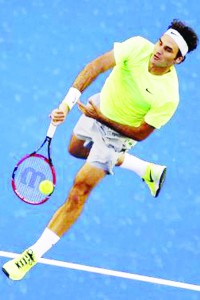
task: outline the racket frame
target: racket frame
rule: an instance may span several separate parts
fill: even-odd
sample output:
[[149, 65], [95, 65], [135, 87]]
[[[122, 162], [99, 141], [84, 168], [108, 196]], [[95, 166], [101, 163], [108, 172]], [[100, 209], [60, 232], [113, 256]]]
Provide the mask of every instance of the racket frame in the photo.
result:
[[[56, 129], [56, 126], [51, 123], [48, 129], [47, 134], [43, 142], [38, 149], [30, 154], [26, 155], [21, 159], [19, 161], [16, 165], [13, 171], [12, 175], [12, 179], [11, 183], [13, 190], [18, 197], [23, 201], [26, 203], [33, 205], [39, 205], [45, 203], [50, 197], [54, 191], [56, 183], [56, 174], [55, 169], [52, 162], [51, 155], [51, 141]], [[24, 197], [18, 192], [15, 182], [15, 175], [17, 171], [19, 166], [27, 159], [31, 157], [36, 157], [44, 160], [49, 166], [51, 170], [52, 174], [52, 178], [53, 186], [54, 186], [53, 191], [49, 194], [43, 199], [41, 201], [35, 202], [30, 201]], [[47, 148], [48, 158], [41, 154], [37, 154], [46, 143], [48, 144]]]

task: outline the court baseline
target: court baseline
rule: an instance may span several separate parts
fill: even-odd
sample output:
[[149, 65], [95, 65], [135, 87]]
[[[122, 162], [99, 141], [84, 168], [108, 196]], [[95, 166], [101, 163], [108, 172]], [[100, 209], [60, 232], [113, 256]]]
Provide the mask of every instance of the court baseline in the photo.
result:
[[[146, 276], [136, 274], [113, 270], [90, 266], [72, 263], [56, 260], [44, 258], [39, 259], [39, 263], [70, 269], [82, 271], [99, 274], [104, 275], [133, 280], [150, 283], [155, 284], [163, 285], [172, 287], [177, 288], [185, 289], [195, 291], [200, 291], [200, 285], [191, 284], [182, 282], [178, 282], [170, 280], [165, 279]], [[0, 252], [0, 256], [2, 257], [15, 258], [19, 254], [11, 252], [1, 251]]]

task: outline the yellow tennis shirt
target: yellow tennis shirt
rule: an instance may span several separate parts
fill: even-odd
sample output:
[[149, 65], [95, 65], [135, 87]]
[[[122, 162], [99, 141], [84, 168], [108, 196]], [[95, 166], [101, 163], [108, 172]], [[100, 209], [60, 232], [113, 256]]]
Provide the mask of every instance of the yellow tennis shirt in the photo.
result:
[[172, 66], [169, 72], [163, 75], [152, 75], [148, 70], [149, 60], [155, 45], [141, 37], [137, 36], [129, 39], [121, 43], [114, 43], [114, 53], [116, 64], [106, 81], [101, 91], [100, 100], [100, 109], [105, 116], [118, 123], [138, 127], [144, 121], [157, 129], [167, 123], [173, 115], [179, 103], [179, 91], [178, 80], [175, 68]]

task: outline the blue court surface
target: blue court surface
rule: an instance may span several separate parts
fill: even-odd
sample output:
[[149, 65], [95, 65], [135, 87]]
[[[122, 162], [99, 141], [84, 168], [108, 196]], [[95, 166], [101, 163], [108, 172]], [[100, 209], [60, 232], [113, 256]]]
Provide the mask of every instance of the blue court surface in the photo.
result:
[[[167, 181], [158, 199], [152, 198], [147, 188], [133, 172], [116, 168], [114, 176], [107, 176], [92, 193], [79, 220], [59, 243], [45, 255], [43, 260], [20, 282], [12, 282], [0, 271], [0, 300], [44, 300], [48, 299], [101, 300], [200, 300], [200, 223], [199, 164], [200, 158], [199, 121], [200, 117], [199, 102], [199, 82], [200, 54], [199, 49], [187, 56], [186, 61], [177, 67], [180, 81], [181, 102], [178, 110], [170, 123], [143, 142], [138, 144], [131, 152], [141, 158], [168, 166]], [[86, 63], [112, 48], [114, 41], [122, 41], [134, 35], [141, 35], [155, 42], [166, 29], [172, 19], [177, 18], [187, 22], [200, 34], [199, 20], [200, 10], [199, 1], [153, 0], [149, 1], [137, 0], [81, 0], [77, 1], [67, 0], [0, 0], [0, 116], [1, 136], [0, 181], [0, 260], [1, 266], [9, 259], [36, 241], [54, 212], [64, 201], [77, 171], [83, 162], [71, 157], [66, 151], [72, 130], [80, 114], [77, 108], [72, 111], [65, 123], [58, 128], [52, 143], [52, 154], [58, 177], [56, 191], [47, 203], [40, 206], [32, 206], [24, 203], [15, 196], [10, 185], [12, 171], [15, 164], [22, 156], [32, 151], [42, 142], [49, 124], [48, 114], [55, 108], [62, 99], [78, 73]], [[99, 91], [107, 74], [103, 74], [87, 90], [81, 98], [83, 102], [87, 102], [87, 97]]]

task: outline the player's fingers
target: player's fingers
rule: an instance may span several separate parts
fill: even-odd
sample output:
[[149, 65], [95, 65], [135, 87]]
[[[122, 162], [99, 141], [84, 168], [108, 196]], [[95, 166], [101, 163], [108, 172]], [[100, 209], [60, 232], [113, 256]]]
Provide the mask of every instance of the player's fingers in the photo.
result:
[[52, 112], [50, 116], [51, 120], [55, 123], [60, 123], [64, 122], [65, 118], [65, 115], [63, 114], [57, 114], [56, 112]]
[[96, 106], [92, 100], [89, 100], [89, 103], [92, 108], [92, 111], [96, 114], [98, 114], [99, 110], [98, 106]]
[[64, 122], [64, 119], [61, 119], [51, 118], [52, 123], [56, 125], [58, 125]]
[[51, 120], [51, 123], [56, 126], [57, 126], [63, 123], [64, 122], [60, 122]]
[[85, 109], [81, 107], [78, 107], [80, 111], [84, 114], [85, 114]]
[[91, 100], [89, 100], [89, 104], [94, 108], [96, 108], [96, 107], [93, 101]]
[[58, 109], [56, 109], [51, 112], [51, 116], [56, 117], [60, 117], [65, 116], [64, 112]]
[[60, 116], [65, 115], [63, 111], [61, 110], [54, 110], [53, 113], [55, 116]]
[[86, 106], [82, 103], [79, 101], [77, 102], [78, 108], [81, 112], [85, 114], [86, 110]]
[[79, 109], [85, 109], [86, 107], [82, 102], [78, 101], [77, 104]]
[[63, 113], [64, 114], [59, 114], [55, 113], [54, 115], [53, 113], [53, 117], [58, 119], [62, 119], [65, 118], [65, 114]]

